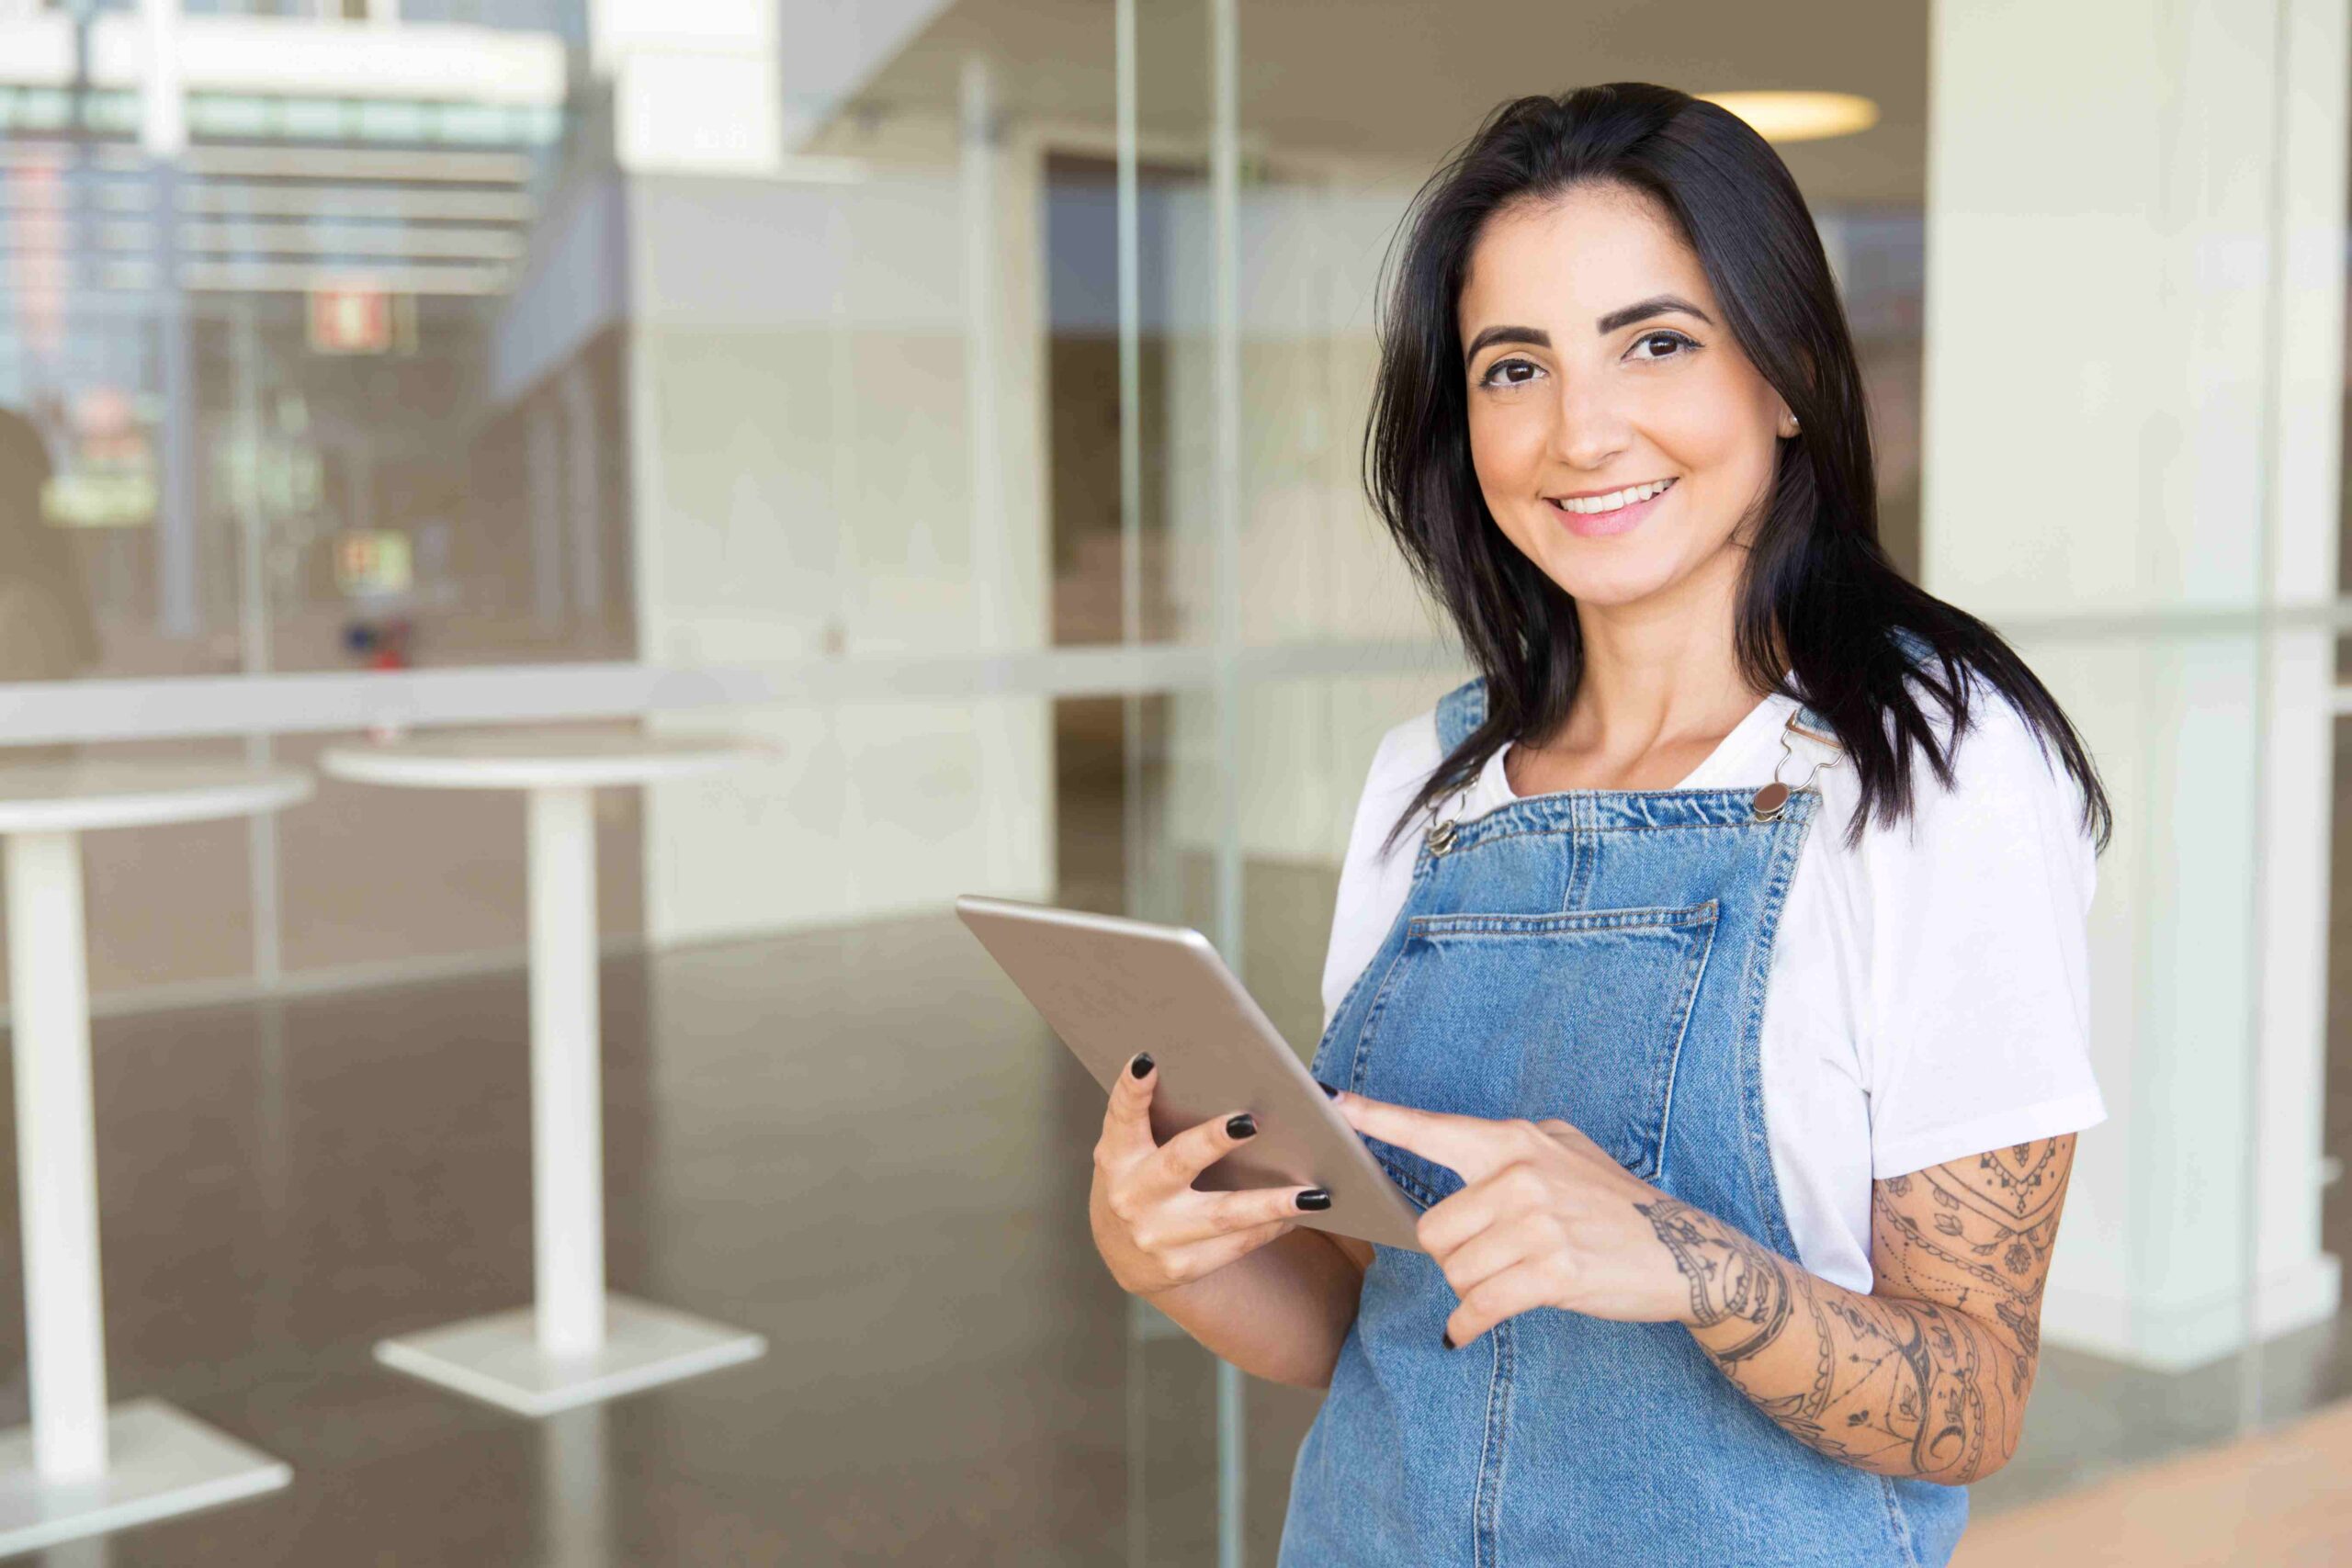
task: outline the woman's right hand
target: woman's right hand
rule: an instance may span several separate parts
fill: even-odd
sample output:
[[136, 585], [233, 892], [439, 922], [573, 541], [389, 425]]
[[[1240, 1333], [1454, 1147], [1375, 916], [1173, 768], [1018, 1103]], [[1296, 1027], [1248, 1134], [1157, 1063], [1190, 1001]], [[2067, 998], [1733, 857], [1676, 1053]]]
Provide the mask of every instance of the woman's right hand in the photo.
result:
[[1329, 1208], [1329, 1194], [1319, 1188], [1283, 1187], [1221, 1192], [1194, 1191], [1192, 1184], [1200, 1173], [1255, 1134], [1254, 1122], [1246, 1111], [1205, 1121], [1157, 1145], [1148, 1112], [1157, 1079], [1156, 1064], [1139, 1054], [1113, 1087], [1094, 1158], [1090, 1213], [1093, 1240], [1115, 1280], [1129, 1293], [1149, 1296], [1190, 1283], [1239, 1260], [1294, 1229], [1300, 1210]]

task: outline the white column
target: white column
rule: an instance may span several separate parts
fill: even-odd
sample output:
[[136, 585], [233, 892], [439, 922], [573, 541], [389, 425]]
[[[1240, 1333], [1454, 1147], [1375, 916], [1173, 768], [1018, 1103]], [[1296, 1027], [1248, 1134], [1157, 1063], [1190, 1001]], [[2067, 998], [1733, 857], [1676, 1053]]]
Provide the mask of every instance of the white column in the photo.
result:
[[[2335, 1310], [2337, 1263], [2319, 1250], [2317, 1217], [2330, 802], [2329, 635], [2290, 623], [2334, 594], [2342, 355], [2346, 0], [2086, 0], [2064, 6], [1980, 0], [1935, 7], [1931, 40], [1922, 572], [1928, 589], [2020, 634], [2019, 648], [2073, 715], [2099, 760], [2120, 818], [2093, 912], [2093, 1049], [2112, 1120], [2086, 1137], [2043, 1313], [2047, 1339], [2155, 1366], [2191, 1366]], [[2143, 619], [2144, 627], [2071, 632], [2051, 622], [2088, 615]]]
[[586, 788], [540, 788], [528, 794], [528, 897], [537, 1326], [541, 1349], [552, 1356], [583, 1356], [598, 1349], [604, 1339], [604, 1258], [595, 874], [593, 796]]
[[108, 1444], [82, 880], [77, 835], [62, 832], [11, 835], [5, 844], [17, 1152], [26, 1293], [28, 1372], [36, 1471], [44, 1483], [94, 1481], [107, 1470]]

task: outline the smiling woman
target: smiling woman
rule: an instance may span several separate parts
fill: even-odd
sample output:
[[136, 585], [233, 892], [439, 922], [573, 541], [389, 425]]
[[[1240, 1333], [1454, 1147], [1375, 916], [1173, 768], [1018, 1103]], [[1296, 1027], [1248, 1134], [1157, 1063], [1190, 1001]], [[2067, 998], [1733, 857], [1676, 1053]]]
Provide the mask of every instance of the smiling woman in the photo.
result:
[[[1964, 731], [1972, 671], [2051, 745], [2078, 784], [2081, 818], [2103, 848], [2110, 822], [2095, 768], [2055, 699], [1990, 626], [1905, 580], [1880, 546], [1868, 413], [1843, 309], [1811, 215], [1779, 154], [1736, 115], [1668, 87], [1621, 84], [1506, 103], [1417, 197], [1380, 321], [1382, 359], [1366, 439], [1366, 484], [1405, 558], [1454, 622], [1475, 667], [1495, 678], [1480, 731], [1426, 782], [1396, 826], [1462, 785], [1512, 739], [1585, 761], [1594, 783], [1623, 779], [1627, 736], [1671, 744], [1677, 728], [1720, 735], [1763, 692], [1809, 700], [1846, 747], [1862, 799], [1845, 833], [1858, 843], [1866, 818], [1898, 824], [1914, 805], [1915, 754], [1949, 787], [1948, 759], [1927, 744], [1928, 703]], [[1724, 648], [1738, 678], [1715, 702], [1649, 698], [1626, 727], [1612, 677], [1586, 681], [1587, 666], [1657, 660], [1659, 638], [1678, 645], [1677, 669], [1719, 661], [1690, 638]], [[1632, 485], [1673, 483], [1650, 502], [1600, 513], [1600, 529], [1566, 520]], [[1593, 645], [1643, 627], [1641, 658]]]
[[[1741, 557], [1724, 547], [1739, 525], [1757, 519], [1775, 466], [1772, 429], [1792, 435], [1795, 419], [1770, 384], [1716, 328], [1721, 313], [1702, 268], [1656, 201], [1614, 185], [1589, 185], [1498, 211], [1486, 224], [1465, 276], [1457, 313], [1467, 339], [1468, 423], [1479, 491], [1505, 538], [1579, 604], [1611, 604], [1650, 599], [1670, 582], [1682, 603], [1727, 602]], [[1651, 526], [1637, 539], [1626, 536], [1677, 509], [1684, 523]], [[1662, 281], [1670, 287], [1627, 306], [1616, 303]], [[1581, 545], [1584, 539], [1623, 540], [1603, 547]]]
[[1237, 1366], [1330, 1391], [1298, 1455], [1282, 1544], [1283, 1564], [1729, 1562], [1852, 1568], [1948, 1562], [1966, 1518], [1966, 1484], [2001, 1467], [2017, 1444], [2037, 1360], [2040, 1304], [2078, 1134], [2106, 1115], [2087, 1059], [2086, 918], [2110, 820], [2095, 768], [2056, 701], [1990, 627], [1904, 580], [1879, 547], [1870, 436], [1842, 307], [1804, 202], [1772, 149], [1732, 114], [1665, 86], [1617, 84], [1505, 104], [1418, 197], [1383, 321], [1366, 480], [1396, 544], [1454, 624], [1478, 674], [1383, 739], [1359, 803], [1335, 909], [1315, 1072], [1419, 1213], [1421, 1253], [1351, 1242], [1282, 1219], [1294, 1192], [1200, 1194], [1191, 1179], [1255, 1131], [1246, 1115], [1146, 1146], [1148, 1064], [1116, 1093], [1096, 1164], [1095, 1235], [1114, 1274]]

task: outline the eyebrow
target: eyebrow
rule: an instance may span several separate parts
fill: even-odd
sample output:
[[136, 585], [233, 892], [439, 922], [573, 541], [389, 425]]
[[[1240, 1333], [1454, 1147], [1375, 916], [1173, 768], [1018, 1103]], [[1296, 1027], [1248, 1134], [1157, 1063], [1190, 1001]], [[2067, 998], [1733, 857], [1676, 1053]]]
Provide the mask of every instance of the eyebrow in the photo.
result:
[[[1638, 321], [1672, 311], [1687, 314], [1712, 326], [1712, 319], [1696, 306], [1678, 296], [1664, 293], [1604, 314], [1596, 321], [1596, 333], [1605, 334]], [[1464, 365], [1487, 345], [1501, 343], [1550, 348], [1551, 337], [1544, 330], [1523, 326], [1498, 325], [1482, 329], [1464, 350]]]
[[1690, 315], [1712, 326], [1712, 320], [1695, 305], [1678, 296], [1662, 294], [1606, 314], [1596, 321], [1596, 333], [1604, 334], [1637, 321], [1669, 312], [1679, 312]]

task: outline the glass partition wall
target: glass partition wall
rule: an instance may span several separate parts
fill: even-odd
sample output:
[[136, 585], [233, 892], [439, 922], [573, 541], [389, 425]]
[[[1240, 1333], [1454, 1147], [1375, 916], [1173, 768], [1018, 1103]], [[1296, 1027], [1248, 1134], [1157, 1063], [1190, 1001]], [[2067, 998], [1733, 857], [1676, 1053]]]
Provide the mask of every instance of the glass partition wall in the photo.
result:
[[[1780, 144], [1818, 218], [1864, 361], [1888, 550], [1932, 591], [1993, 620], [2056, 692], [2099, 759], [2119, 815], [2092, 918], [2095, 1058], [2111, 1121], [2083, 1138], [2024, 1448], [1975, 1494], [1985, 1520], [2143, 1461], [2224, 1441], [2341, 1394], [2335, 1249], [2341, 1201], [2330, 891], [2336, 635], [2342, 374], [2344, 51], [2307, 0], [2266, 21], [2192, 6], [2247, 45], [2219, 65], [2115, 61], [2095, 127], [2066, 119], [2074, 85], [2003, 85], [2018, 59], [2082, 60], [1956, 8], [1321, 6], [1296, 0], [892, 0], [859, 9], [790, 5], [682, 50], [628, 3], [401, 16], [417, 59], [500, 51], [468, 99], [315, 50], [315, 84], [188, 80], [177, 141], [151, 99], [73, 83], [0, 85], [0, 401], [31, 419], [56, 468], [30, 545], [3, 559], [40, 631], [1, 637], [8, 741], [109, 754], [214, 753], [303, 761], [353, 733], [501, 720], [734, 730], [769, 739], [776, 760], [733, 776], [600, 798], [602, 931], [649, 960], [650, 1096], [689, 1140], [756, 1137], [676, 1024], [882, 1041], [829, 1091], [815, 1052], [790, 1055], [794, 1138], [851, 1156], [811, 1107], [849, 1117], [936, 1063], [944, 993], [970, 1114], [924, 1123], [1032, 1272], [981, 1311], [991, 1252], [941, 1238], [914, 1201], [846, 1277], [790, 1270], [775, 1338], [881, 1280], [958, 1303], [859, 1364], [885, 1393], [933, 1367], [941, 1488], [969, 1430], [996, 1433], [988, 1499], [901, 1496], [905, 1551], [952, 1508], [1041, 1562], [1271, 1562], [1313, 1393], [1248, 1381], [1106, 1280], [1086, 1241], [1085, 1163], [1101, 1095], [944, 911], [974, 890], [1193, 924], [1214, 940], [1304, 1057], [1315, 1045], [1339, 861], [1374, 745], [1468, 672], [1365, 503], [1360, 472], [1381, 271], [1413, 190], [1500, 100], [1598, 80], [1840, 90], [1872, 101], [1862, 130]], [[510, 965], [523, 944], [518, 807], [499, 796], [372, 794], [331, 783], [282, 818], [92, 838], [93, 982], [115, 1010]], [[727, 1414], [801, 1483], [856, 1469], [890, 1434], [842, 1415], [835, 1454], [792, 1424], [838, 1393], [800, 1366], [763, 1372], [773, 1427]], [[2303, 113], [2187, 133], [2195, 103], [2269, 100], [2273, 74]], [[245, 676], [236, 694], [141, 700], [123, 682]], [[182, 26], [340, 32], [306, 18], [189, 10]], [[2026, 256], [2111, 315], [2050, 314]], [[723, 1203], [724, 1173], [695, 1167], [661, 1201]], [[858, 1202], [819, 1159], [793, 1159], [792, 1180]], [[38, 10], [0, 27], [70, 31], [70, 13]], [[2278, 177], [2199, 183], [2197, 159]], [[2072, 152], [2035, 182], [2034, 136]]]

